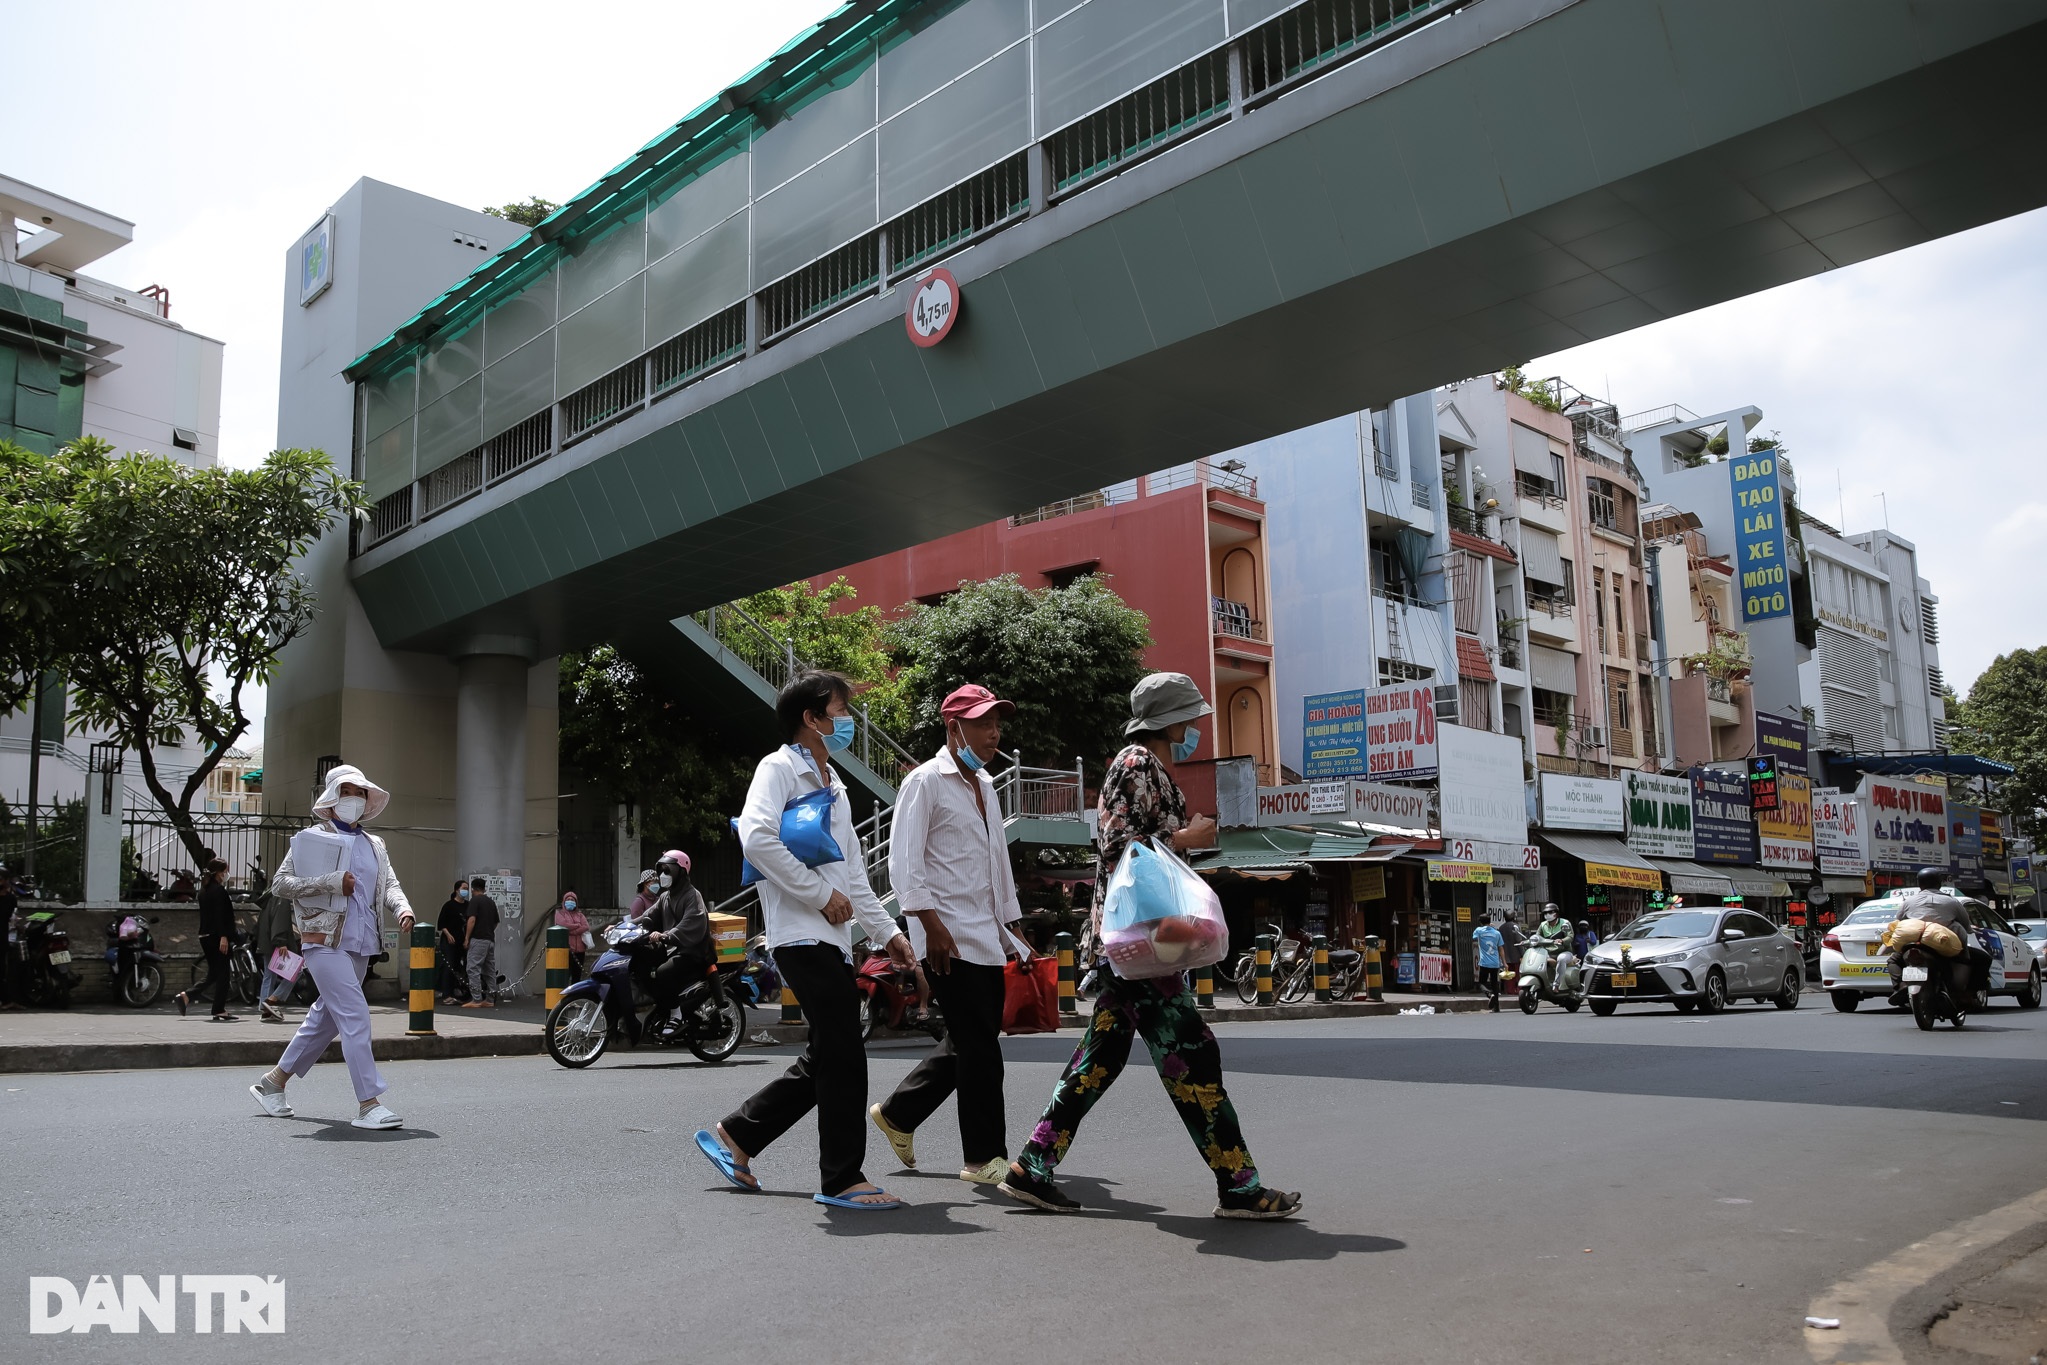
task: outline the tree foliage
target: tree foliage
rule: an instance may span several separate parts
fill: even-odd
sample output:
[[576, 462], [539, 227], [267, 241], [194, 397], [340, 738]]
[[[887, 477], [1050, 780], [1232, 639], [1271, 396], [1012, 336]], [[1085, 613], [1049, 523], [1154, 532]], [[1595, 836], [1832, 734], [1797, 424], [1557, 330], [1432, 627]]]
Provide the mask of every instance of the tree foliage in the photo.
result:
[[[143, 784], [197, 860], [201, 849], [189, 812], [212, 770], [248, 729], [247, 690], [271, 680], [282, 648], [310, 625], [316, 603], [292, 566], [329, 527], [365, 511], [360, 486], [340, 476], [323, 452], [276, 450], [254, 469], [195, 469], [147, 451], [117, 456], [106, 442], [87, 436], [48, 457], [0, 442], [0, 611], [10, 632], [26, 629], [71, 685], [72, 729], [101, 729], [135, 754]], [[206, 756], [180, 780], [158, 768], [156, 749], [196, 739]]]
[[635, 806], [641, 833], [663, 843], [711, 842], [725, 836], [727, 818], [739, 809], [752, 770], [750, 761], [729, 751], [682, 707], [661, 695], [635, 667], [608, 645], [562, 655], [560, 663], [559, 751], [561, 764], [608, 801]]
[[1033, 766], [1066, 767], [1080, 756], [1094, 773], [1122, 746], [1131, 690], [1146, 671], [1141, 654], [1152, 644], [1147, 617], [1127, 604], [1100, 578], [1089, 574], [1062, 588], [1026, 589], [1015, 574], [966, 584], [934, 606], [916, 606], [888, 630], [914, 753], [935, 752], [944, 731], [937, 709], [944, 696], [963, 683], [976, 682], [1015, 702], [1018, 711], [1004, 726], [1004, 745]]
[[2036, 840], [2047, 839], [2047, 746], [2047, 646], [2000, 655], [1979, 677], [1957, 709], [1960, 727], [1952, 747], [2012, 765], [2017, 771], [2001, 785], [2003, 807], [2019, 832]]
[[537, 226], [560, 206], [539, 196], [530, 196], [527, 200], [494, 207], [485, 207], [481, 211], [489, 215], [500, 218], [530, 229]]
[[[797, 658], [819, 668], [840, 672], [862, 686], [855, 704], [866, 707], [875, 722], [886, 732], [900, 738], [909, 716], [903, 702], [902, 684], [894, 676], [884, 613], [878, 605], [854, 606], [858, 590], [842, 576], [821, 590], [804, 581], [754, 594], [736, 604], [777, 639], [790, 642]], [[744, 642], [730, 637], [746, 628], [740, 621], [721, 619], [726, 644], [744, 655]]]

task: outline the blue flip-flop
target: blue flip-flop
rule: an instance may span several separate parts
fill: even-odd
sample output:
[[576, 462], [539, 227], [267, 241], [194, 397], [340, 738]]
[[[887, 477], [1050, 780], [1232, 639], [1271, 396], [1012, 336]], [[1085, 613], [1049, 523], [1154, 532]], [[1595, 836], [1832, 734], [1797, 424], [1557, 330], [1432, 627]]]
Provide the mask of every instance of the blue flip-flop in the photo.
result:
[[698, 1130], [695, 1135], [696, 1144], [706, 1157], [733, 1186], [748, 1192], [759, 1192], [758, 1183], [751, 1184], [739, 1177], [753, 1175], [747, 1164], [739, 1162], [731, 1151], [718, 1141], [715, 1135], [708, 1130]]
[[813, 1201], [819, 1205], [865, 1211], [891, 1210], [906, 1207], [903, 1201], [877, 1185], [873, 1190], [860, 1192], [864, 1194], [879, 1194], [888, 1195], [889, 1202], [883, 1203], [861, 1202], [854, 1198], [817, 1193], [813, 1195]]

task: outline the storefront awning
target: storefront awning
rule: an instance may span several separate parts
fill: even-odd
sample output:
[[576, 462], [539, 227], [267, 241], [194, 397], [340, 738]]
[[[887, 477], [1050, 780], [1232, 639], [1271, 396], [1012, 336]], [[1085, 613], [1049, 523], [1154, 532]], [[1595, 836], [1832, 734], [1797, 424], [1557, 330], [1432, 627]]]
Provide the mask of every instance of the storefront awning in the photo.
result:
[[1745, 897], [1774, 898], [1789, 898], [1793, 892], [1787, 882], [1753, 870], [1728, 868], [1725, 873], [1732, 885], [1732, 893]]
[[1710, 868], [1691, 861], [1670, 859], [1649, 859], [1652, 863], [1663, 870], [1670, 882], [1670, 888], [1674, 893], [1724, 896], [1732, 893], [1732, 885], [1727, 872]]
[[1620, 839], [1589, 835], [1566, 835], [1543, 832], [1539, 837], [1562, 853], [1583, 863], [1587, 883], [1644, 890], [1661, 890], [1663, 885], [1663, 874], [1658, 868], [1631, 850]]
[[1384, 863], [1407, 852], [1414, 846], [1409, 841], [1377, 842], [1373, 839], [1282, 827], [1221, 831], [1216, 852], [1195, 855], [1190, 862], [1198, 872], [1225, 871], [1282, 878], [1308, 871], [1310, 863]]

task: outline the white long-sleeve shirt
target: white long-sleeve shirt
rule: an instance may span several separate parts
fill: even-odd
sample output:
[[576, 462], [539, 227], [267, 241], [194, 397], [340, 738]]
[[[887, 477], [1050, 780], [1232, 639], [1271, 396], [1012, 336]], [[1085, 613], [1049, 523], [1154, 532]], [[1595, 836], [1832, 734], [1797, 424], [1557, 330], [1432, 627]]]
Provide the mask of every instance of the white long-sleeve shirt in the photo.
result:
[[[832, 834], [845, 860], [810, 869], [780, 841], [782, 812], [793, 797], [821, 789], [824, 784], [805, 749], [791, 744], [765, 756], [758, 765], [739, 819], [739, 836], [743, 854], [760, 875], [759, 890], [769, 951], [791, 943], [813, 942], [835, 946], [850, 956], [855, 921], [877, 945], [884, 944], [901, 931], [877, 899], [866, 874], [862, 849], [855, 832], [844, 784], [832, 772], [830, 781], [835, 797], [832, 813]], [[821, 913], [835, 889], [848, 897], [854, 912], [853, 919], [834, 926]]]
[[890, 878], [899, 904], [906, 913], [909, 939], [920, 961], [926, 954], [925, 932], [917, 911], [934, 910], [953, 938], [959, 957], [969, 963], [1001, 967], [1007, 955], [1006, 926], [1021, 917], [997, 794], [985, 771], [972, 776], [984, 799], [978, 804], [950, 749], [943, 749], [903, 780], [893, 818], [889, 855]]

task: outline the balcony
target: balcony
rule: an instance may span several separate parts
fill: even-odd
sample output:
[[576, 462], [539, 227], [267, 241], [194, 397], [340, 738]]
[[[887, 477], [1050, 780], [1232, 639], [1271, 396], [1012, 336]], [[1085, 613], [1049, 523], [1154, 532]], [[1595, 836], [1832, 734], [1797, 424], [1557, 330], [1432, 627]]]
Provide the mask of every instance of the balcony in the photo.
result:
[[1496, 654], [1499, 665], [1505, 668], [1520, 670], [1525, 667], [1523, 645], [1519, 639], [1505, 636], [1501, 636], [1496, 648]]
[[1570, 619], [1573, 614], [1573, 603], [1561, 594], [1544, 593], [1529, 589], [1526, 594], [1526, 601], [1530, 611], [1554, 619]]
[[1249, 605], [1216, 596], [1212, 601], [1212, 619], [1215, 636], [1222, 638], [1263, 643], [1268, 642], [1265, 622], [1255, 618]]
[[1731, 682], [1727, 679], [1708, 676], [1705, 680], [1705, 691], [1709, 701], [1732, 704], [1733, 700]]

